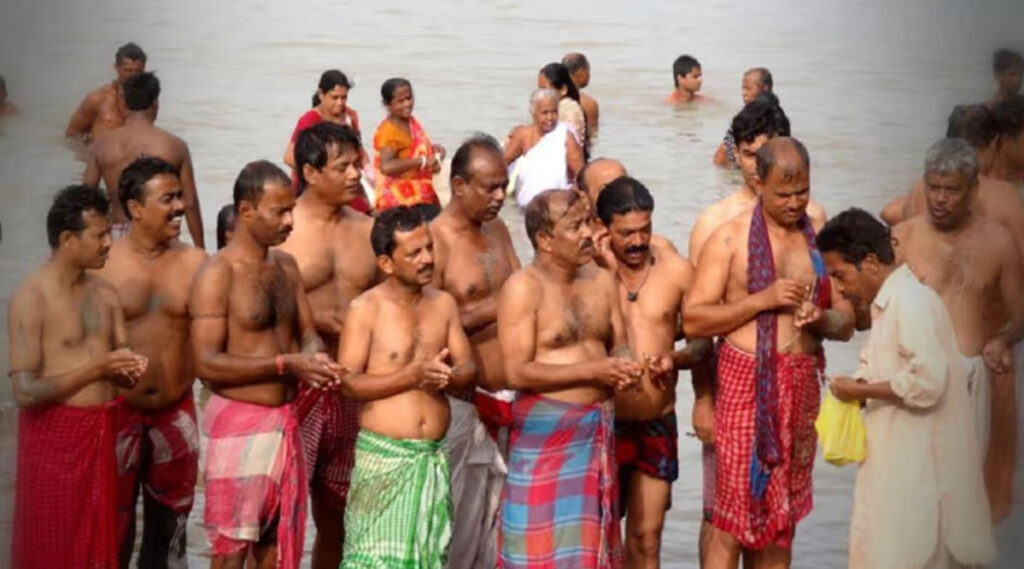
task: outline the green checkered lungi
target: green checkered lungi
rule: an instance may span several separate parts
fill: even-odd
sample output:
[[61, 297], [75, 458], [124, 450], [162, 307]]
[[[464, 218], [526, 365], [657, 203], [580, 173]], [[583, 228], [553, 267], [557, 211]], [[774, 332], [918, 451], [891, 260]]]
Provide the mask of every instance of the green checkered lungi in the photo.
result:
[[435, 569], [447, 566], [451, 536], [451, 495], [449, 466], [441, 441], [393, 439], [362, 429], [356, 440], [355, 459], [345, 516], [345, 537], [342, 569], [384, 568], [403, 569]]

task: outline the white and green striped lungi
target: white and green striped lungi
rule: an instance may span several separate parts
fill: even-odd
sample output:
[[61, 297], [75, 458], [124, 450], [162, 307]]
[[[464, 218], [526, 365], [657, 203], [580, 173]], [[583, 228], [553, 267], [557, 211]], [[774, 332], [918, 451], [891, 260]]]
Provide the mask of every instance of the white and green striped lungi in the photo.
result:
[[362, 429], [356, 440], [355, 459], [345, 516], [345, 537], [342, 569], [433, 569], [447, 566], [451, 536], [451, 496], [449, 467], [441, 441], [393, 439]]

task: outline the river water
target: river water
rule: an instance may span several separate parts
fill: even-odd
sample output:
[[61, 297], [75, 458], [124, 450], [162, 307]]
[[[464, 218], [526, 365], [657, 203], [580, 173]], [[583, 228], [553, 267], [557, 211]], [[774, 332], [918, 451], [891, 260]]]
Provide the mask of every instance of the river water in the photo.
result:
[[[339, 67], [357, 82], [348, 103], [360, 113], [366, 138], [383, 115], [377, 88], [388, 76], [405, 76], [414, 83], [417, 115], [433, 138], [451, 149], [475, 130], [501, 137], [513, 126], [527, 121], [527, 103], [540, 67], [572, 50], [585, 52], [594, 68], [590, 93], [601, 103], [601, 132], [593, 155], [619, 158], [656, 196], [655, 228], [685, 251], [689, 229], [702, 209], [736, 188], [738, 176], [711, 167], [710, 158], [732, 115], [740, 108], [740, 75], [748, 66], [769, 66], [795, 134], [808, 145], [812, 159], [812, 195], [832, 213], [856, 205], [875, 212], [919, 176], [925, 147], [942, 134], [950, 106], [990, 96], [989, 53], [1002, 41], [1020, 42], [1024, 3], [992, 0], [967, 3], [922, 0], [801, 3], [791, 0], [750, 3], [595, 0], [500, 2], [341, 2], [328, 0], [294, 3], [183, 0], [175, 3], [34, 1], [17, 0], [0, 5], [0, 70], [24, 115], [0, 123], [0, 218], [4, 231], [0, 254], [0, 312], [6, 320], [6, 298], [27, 272], [47, 256], [43, 218], [53, 192], [79, 178], [83, 165], [61, 140], [65, 122], [86, 90], [110, 80], [113, 51], [122, 43], [135, 40], [144, 47], [163, 84], [159, 124], [184, 138], [191, 146], [210, 244], [218, 208], [229, 201], [234, 178], [244, 163], [261, 157], [279, 161], [296, 118], [306, 109], [321, 70]], [[795, 546], [795, 568], [843, 567], [855, 469], [820, 464], [816, 467], [815, 511], [800, 527]], [[700, 498], [699, 445], [684, 435], [680, 441], [681, 479], [675, 484], [662, 555], [666, 567], [695, 567]], [[7, 562], [16, 423], [5, 381], [0, 393], [0, 566]], [[695, 108], [675, 109], [660, 103], [672, 88], [670, 68], [675, 56], [693, 53], [703, 64], [705, 104]], [[201, 494], [191, 519], [190, 552], [195, 566], [205, 565], [207, 547], [200, 528]], [[852, 372], [859, 337], [851, 345], [827, 347], [832, 373]], [[519, 214], [511, 204], [504, 210], [522, 260], [532, 257]], [[682, 424], [687, 424], [692, 395], [685, 381], [679, 383]]]

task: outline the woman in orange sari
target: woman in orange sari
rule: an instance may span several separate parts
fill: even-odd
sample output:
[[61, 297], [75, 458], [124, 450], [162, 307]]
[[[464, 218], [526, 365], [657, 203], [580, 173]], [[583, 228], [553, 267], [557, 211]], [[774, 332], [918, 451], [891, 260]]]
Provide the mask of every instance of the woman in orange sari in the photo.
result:
[[422, 126], [412, 115], [414, 100], [411, 85], [408, 80], [400, 78], [390, 78], [380, 87], [383, 102], [389, 114], [378, 126], [373, 139], [374, 165], [376, 170], [375, 191], [375, 210], [381, 211], [400, 205], [414, 205], [424, 203], [439, 203], [432, 184], [432, 176], [440, 170], [440, 162], [445, 156], [445, 148], [431, 142]]

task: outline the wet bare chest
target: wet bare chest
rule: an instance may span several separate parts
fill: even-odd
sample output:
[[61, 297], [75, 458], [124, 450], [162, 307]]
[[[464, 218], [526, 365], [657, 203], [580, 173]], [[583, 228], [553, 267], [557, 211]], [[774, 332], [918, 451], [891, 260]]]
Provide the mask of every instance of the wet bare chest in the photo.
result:
[[513, 264], [499, 244], [485, 241], [477, 244], [456, 244], [447, 259], [444, 274], [444, 288], [461, 303], [484, 299], [498, 293], [504, 283], [513, 272]]
[[389, 302], [382, 303], [373, 332], [371, 360], [371, 371], [390, 371], [407, 364], [426, 360], [435, 356], [447, 343], [448, 317], [436, 310], [433, 302], [421, 301], [420, 305], [415, 307]]
[[109, 350], [113, 343], [114, 315], [114, 307], [95, 291], [89, 290], [73, 295], [48, 295], [45, 302], [42, 339], [47, 348], [47, 355], [70, 354], [85, 351], [90, 356]]
[[606, 345], [612, 336], [611, 317], [612, 308], [607, 294], [590, 286], [582, 286], [578, 283], [567, 289], [553, 285], [545, 285], [542, 298], [537, 311], [537, 330], [538, 346], [551, 350], [570, 347], [588, 341], [595, 341]]
[[233, 322], [248, 330], [256, 332], [272, 329], [293, 330], [297, 329], [298, 312], [296, 283], [291, 279], [280, 265], [275, 262], [269, 262], [253, 267], [235, 268], [232, 288], [229, 300], [229, 316]]
[[130, 322], [148, 316], [164, 316], [177, 319], [187, 316], [187, 306], [192, 274], [190, 269], [172, 261], [173, 262], [142, 262], [134, 263], [109, 279], [116, 287], [124, 309], [126, 321]]

